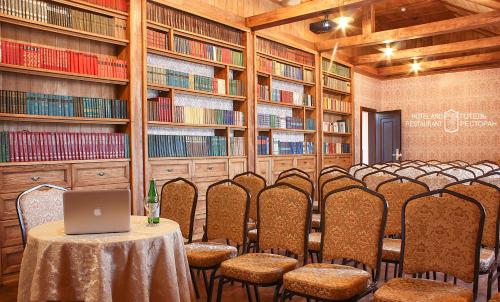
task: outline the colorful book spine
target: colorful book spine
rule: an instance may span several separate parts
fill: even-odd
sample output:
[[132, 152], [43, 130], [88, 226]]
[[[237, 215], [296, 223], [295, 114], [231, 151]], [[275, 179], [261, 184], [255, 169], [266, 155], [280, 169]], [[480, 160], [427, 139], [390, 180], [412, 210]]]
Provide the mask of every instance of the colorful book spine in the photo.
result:
[[127, 4], [126, 0], [84, 0], [87, 2], [96, 5], [108, 8], [125, 12], [127, 12]]
[[351, 83], [347, 81], [340, 80], [329, 76], [324, 74], [323, 79], [323, 85], [328, 88], [340, 91], [347, 93], [351, 93]]
[[258, 37], [256, 45], [257, 51], [265, 53], [269, 55], [275, 56], [301, 64], [309, 65], [310, 66], [314, 66], [314, 55], [310, 53], [302, 51], [298, 49], [287, 46], [274, 41], [272, 41]]
[[351, 71], [349, 67], [345, 66], [329, 60], [328, 60], [324, 58], [322, 60], [322, 67], [323, 71], [331, 73], [342, 77], [349, 78], [351, 77], [350, 73]]
[[176, 106], [174, 110], [174, 122], [178, 123], [193, 124], [223, 125], [229, 125], [244, 126], [244, 116], [243, 112], [229, 110], [213, 109], [192, 107]]
[[323, 98], [323, 103], [324, 109], [336, 111], [346, 113], [351, 113], [351, 103], [348, 101], [343, 101], [342, 99], [342, 95], [338, 94], [334, 95], [325, 94]]
[[166, 33], [150, 29], [147, 29], [147, 46], [149, 47], [161, 49], [166, 50], [168, 49], [168, 37]]
[[283, 90], [273, 89], [272, 92], [271, 97], [271, 101], [284, 103], [296, 105], [301, 106], [313, 106], [313, 101], [314, 99], [312, 95]]
[[201, 42], [186, 38], [178, 36], [174, 36], [174, 49], [176, 52], [200, 58], [206, 59], [211, 61], [240, 66], [244, 66], [244, 61], [243, 52], [234, 50], [228, 48], [222, 47], [207, 43]]
[[230, 144], [231, 156], [245, 156], [245, 138], [243, 137], [231, 137], [230, 140]]
[[257, 136], [257, 147], [258, 155], [270, 155], [270, 140], [269, 136]]
[[269, 90], [269, 86], [265, 85], [257, 84], [258, 99], [264, 100], [268, 101], [270, 98]]
[[315, 119], [311, 119], [309, 118], [307, 119], [306, 120], [306, 130], [316, 130], [316, 123]]
[[172, 122], [173, 122], [173, 107], [171, 98], [161, 97], [152, 98], [148, 99], [148, 121]]
[[153, 158], [164, 157], [190, 157], [213, 156], [227, 156], [227, 146], [226, 137], [218, 136], [190, 136], [168, 135], [154, 135], [150, 134], [148, 137], [148, 149], [149, 157]]
[[333, 122], [329, 122], [327, 121], [323, 122], [323, 132], [336, 133], [351, 133], [351, 131], [350, 120], [340, 120]]
[[281, 141], [273, 138], [273, 155], [288, 155], [293, 154], [291, 155], [302, 154], [314, 154], [314, 142], [291, 142]]
[[258, 114], [257, 119], [258, 127], [262, 128], [285, 129], [304, 129], [303, 119], [298, 117], [293, 117], [289, 116], [285, 117], [281, 117], [276, 115], [268, 114]]
[[350, 144], [348, 143], [344, 143], [336, 142], [338, 143], [332, 142], [325, 142], [323, 145], [323, 153], [326, 154], [341, 154], [350, 153]]

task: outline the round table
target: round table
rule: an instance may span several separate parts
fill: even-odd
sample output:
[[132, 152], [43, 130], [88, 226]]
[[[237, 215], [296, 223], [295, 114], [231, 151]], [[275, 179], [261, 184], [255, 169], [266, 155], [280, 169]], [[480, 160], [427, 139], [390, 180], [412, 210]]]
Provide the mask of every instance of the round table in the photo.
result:
[[146, 227], [147, 218], [142, 216], [131, 216], [131, 232], [121, 233], [74, 235], [65, 235], [63, 220], [40, 225], [30, 230], [22, 261], [19, 282], [18, 301], [45, 301], [49, 300], [78, 301], [190, 301], [190, 273], [184, 246], [184, 241], [178, 224], [170, 220], [162, 219], [159, 225], [154, 227]]

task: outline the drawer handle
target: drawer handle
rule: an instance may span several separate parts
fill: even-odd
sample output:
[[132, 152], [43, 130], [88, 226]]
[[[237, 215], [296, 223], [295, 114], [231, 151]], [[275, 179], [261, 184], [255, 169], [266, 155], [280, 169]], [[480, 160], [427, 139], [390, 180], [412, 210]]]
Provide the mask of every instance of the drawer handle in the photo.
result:
[[171, 168], [170, 168], [165, 170], [168, 172], [172, 172], [175, 170]]
[[209, 167], [206, 169], [210, 170], [213, 170], [213, 167]]
[[40, 177], [38, 176], [35, 176], [31, 177], [32, 182], [33, 181], [37, 181], [40, 180]]
[[100, 176], [104, 176], [105, 174], [105, 172], [98, 172], [97, 175]]

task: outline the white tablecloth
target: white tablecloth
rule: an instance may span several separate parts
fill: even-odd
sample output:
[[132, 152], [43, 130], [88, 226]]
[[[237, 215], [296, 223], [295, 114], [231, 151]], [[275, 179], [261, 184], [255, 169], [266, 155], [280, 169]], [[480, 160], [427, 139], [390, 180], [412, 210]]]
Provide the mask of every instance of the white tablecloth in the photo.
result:
[[146, 227], [146, 217], [131, 216], [131, 231], [126, 233], [91, 234], [87, 235], [65, 235], [63, 221], [57, 221], [38, 226], [29, 231], [27, 245], [24, 252], [21, 268], [19, 284], [18, 301], [44, 301], [48, 300], [83, 301], [190, 301], [190, 274], [184, 246], [184, 241], [178, 224], [170, 220], [162, 219], [158, 227]]

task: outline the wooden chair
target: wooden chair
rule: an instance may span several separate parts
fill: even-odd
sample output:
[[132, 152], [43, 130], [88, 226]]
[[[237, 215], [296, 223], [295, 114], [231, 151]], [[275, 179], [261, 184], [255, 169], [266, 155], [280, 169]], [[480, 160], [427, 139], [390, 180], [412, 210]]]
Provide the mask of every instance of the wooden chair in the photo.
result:
[[388, 204], [388, 213], [385, 234], [386, 238], [384, 238], [383, 242], [382, 261], [385, 262], [385, 270], [384, 279], [387, 280], [388, 270], [389, 264], [394, 264], [394, 278], [396, 276], [397, 269], [399, 264], [401, 248], [401, 228], [402, 222], [401, 218], [404, 202], [411, 197], [429, 191], [427, 184], [405, 177], [398, 177], [398, 178], [385, 181], [381, 183], [377, 186], [376, 191], [384, 196]]
[[40, 184], [23, 192], [17, 197], [16, 204], [16, 208], [21, 231], [23, 246], [26, 246], [27, 240], [27, 235], [30, 229], [45, 223], [58, 220], [62, 220], [64, 216], [63, 209], [63, 193], [68, 190], [61, 187], [49, 184]]
[[[217, 301], [220, 302], [224, 284], [230, 281], [237, 281], [245, 284], [250, 301], [250, 293], [249, 286], [254, 286], [256, 300], [260, 301], [258, 287], [275, 287], [273, 302], [277, 301], [282, 282], [282, 275], [294, 269], [299, 263], [298, 257], [303, 257], [303, 264], [307, 264], [307, 245], [312, 207], [312, 201], [308, 193], [287, 183], [278, 183], [264, 189], [258, 196], [258, 236], [257, 241], [259, 253], [248, 253], [223, 262], [220, 269], [221, 275], [218, 288]], [[274, 254], [273, 252], [279, 250], [284, 251], [285, 255]]]
[[457, 166], [458, 167], [453, 167], [442, 170], [442, 172], [456, 177], [458, 181], [464, 180], [467, 179], [472, 179], [476, 178], [476, 174], [471, 170], [463, 167]]
[[445, 173], [441, 171], [437, 171], [435, 172], [431, 172], [421, 175], [415, 179], [424, 183], [428, 186], [431, 191], [441, 189], [445, 186], [451, 183], [456, 182], [459, 180], [454, 176]]
[[399, 176], [401, 176], [406, 177], [414, 179], [421, 175], [425, 174], [428, 172], [418, 167], [420, 166], [405, 166], [398, 169], [393, 172]]
[[287, 176], [293, 174], [298, 174], [306, 178], [310, 178], [310, 175], [306, 172], [300, 169], [296, 168], [290, 168], [292, 169], [288, 169], [284, 171], [283, 171], [279, 174], [277, 179], [279, 179]]
[[362, 180], [364, 181], [367, 187], [371, 190], [375, 191], [378, 185], [381, 183], [390, 179], [397, 178], [398, 176], [396, 174], [384, 171], [380, 170], [382, 171], [377, 171], [369, 173], [364, 176]]
[[186, 238], [188, 243], [192, 242], [195, 214], [198, 197], [198, 191], [195, 185], [191, 182], [183, 178], [176, 178], [165, 183], [162, 187], [161, 192], [160, 217], [173, 220], [178, 223], [184, 238]]
[[312, 181], [310, 179], [303, 176], [299, 174], [289, 174], [287, 175], [277, 179], [275, 183], [287, 183], [291, 185], [301, 189], [308, 193], [311, 197], [311, 199], [314, 195], [314, 185]]
[[[187, 257], [191, 271], [196, 270], [202, 271], [205, 282], [207, 294], [207, 301], [210, 302], [212, 294], [215, 275], [218, 270], [221, 263], [226, 260], [237, 256], [240, 247], [241, 245], [243, 253], [246, 249], [247, 227], [250, 200], [250, 196], [247, 190], [242, 186], [232, 180], [226, 179], [213, 184], [208, 187], [206, 195], [206, 222], [203, 239], [204, 242], [198, 243], [193, 243], [185, 245]], [[205, 273], [207, 271], [211, 271], [209, 282], [208, 283]], [[224, 240], [228, 243], [217, 243], [216, 240]], [[236, 244], [236, 247], [229, 245], [231, 242]]]
[[[309, 264], [285, 274], [283, 278], [284, 289], [281, 301], [296, 295], [308, 298], [330, 301], [356, 301], [377, 289], [377, 281], [379, 277], [382, 242], [387, 213], [387, 205], [383, 196], [362, 186], [350, 186], [330, 192], [324, 200], [322, 216], [322, 234], [320, 258], [320, 263]], [[346, 258], [362, 265], [363, 269], [346, 265], [334, 264], [334, 261], [341, 259], [344, 263]], [[323, 263], [324, 260], [332, 261], [332, 263]], [[369, 268], [371, 272], [365, 271]]]
[[497, 263], [499, 247], [499, 240], [500, 204], [500, 189], [494, 185], [478, 180], [463, 180], [445, 187], [447, 189], [471, 197], [481, 203], [485, 211], [485, 218], [480, 257], [479, 274], [488, 274], [487, 298], [491, 298], [491, 289], [493, 281], [497, 278], [500, 281], [499, 267]]
[[[433, 301], [473, 301], [477, 298], [480, 248], [485, 216], [483, 208], [479, 202], [467, 196], [451, 191], [442, 189], [417, 195], [406, 201], [403, 208], [402, 227], [402, 246], [399, 273], [399, 278], [390, 279], [374, 293], [374, 301], [378, 302], [395, 301], [410, 301], [414, 302]], [[473, 289], [435, 280], [421, 279], [422, 274], [431, 271], [440, 272], [454, 276], [468, 283], [473, 283]], [[403, 278], [403, 274], [413, 276], [413, 278]]]

